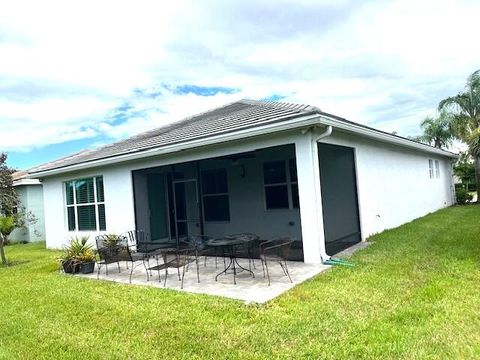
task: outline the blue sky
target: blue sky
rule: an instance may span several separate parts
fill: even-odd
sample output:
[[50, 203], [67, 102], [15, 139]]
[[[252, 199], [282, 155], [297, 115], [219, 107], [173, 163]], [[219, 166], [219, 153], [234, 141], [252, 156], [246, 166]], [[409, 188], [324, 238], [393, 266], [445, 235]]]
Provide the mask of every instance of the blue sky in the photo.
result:
[[477, 19], [480, 9], [479, 1], [328, 1], [322, 0], [225, 2], [220, 0], [196, 1], [181, 0], [169, 3], [143, 0], [119, 2], [106, 0], [101, 2], [88, 0], [76, 3], [48, 0], [42, 2], [19, 0], [3, 5], [0, 14], [0, 127], [2, 131], [0, 150], [9, 152], [9, 166], [24, 169], [90, 147], [100, 146], [242, 98], [263, 99], [315, 105], [328, 112], [387, 131], [395, 131], [403, 135], [414, 135], [420, 131], [419, 124], [425, 116], [434, 115], [438, 101], [461, 90], [468, 75], [480, 67], [480, 49], [472, 44], [477, 42]]

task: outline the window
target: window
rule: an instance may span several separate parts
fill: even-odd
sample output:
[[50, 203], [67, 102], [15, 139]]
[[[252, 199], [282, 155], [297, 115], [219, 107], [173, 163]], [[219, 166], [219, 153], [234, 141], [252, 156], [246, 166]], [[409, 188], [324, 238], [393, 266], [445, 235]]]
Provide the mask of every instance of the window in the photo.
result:
[[227, 174], [225, 169], [217, 169], [213, 170], [208, 170], [202, 171], [202, 192], [204, 216], [205, 221], [230, 221], [228, 188]]
[[99, 231], [106, 230], [104, 195], [103, 176], [81, 179], [65, 182], [67, 217], [68, 231]]
[[440, 178], [440, 170], [439, 161], [437, 160], [435, 160], [435, 176], [436, 178]]
[[268, 210], [281, 209], [288, 209], [299, 208], [298, 188], [296, 164], [295, 159], [267, 162], [263, 164], [264, 176], [265, 197], [266, 209]]
[[427, 160], [429, 161], [429, 175], [430, 179], [433, 179], [434, 177], [433, 160], [431, 159]]

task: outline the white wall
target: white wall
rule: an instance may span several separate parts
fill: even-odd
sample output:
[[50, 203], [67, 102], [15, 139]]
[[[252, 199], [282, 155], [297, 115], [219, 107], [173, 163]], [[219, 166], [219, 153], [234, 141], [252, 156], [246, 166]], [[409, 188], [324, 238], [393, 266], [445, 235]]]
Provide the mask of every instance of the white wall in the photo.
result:
[[[64, 193], [64, 182], [75, 179], [102, 175], [104, 183], [106, 219], [106, 233], [122, 233], [135, 228], [134, 198], [131, 171], [135, 170], [167, 165], [251, 151], [262, 148], [295, 143], [298, 139], [303, 137], [299, 131], [288, 133], [233, 142], [226, 146], [211, 146], [194, 150], [184, 151], [169, 155], [158, 156], [148, 160], [136, 161], [109, 167], [101, 167], [88, 171], [81, 171], [42, 179], [44, 188], [45, 208], [45, 220], [47, 247], [52, 248], [59, 248], [64, 245], [70, 236], [79, 235], [89, 235], [92, 243], [98, 232], [69, 232], [67, 228], [66, 211]], [[278, 215], [286, 217], [284, 223], [288, 223], [287, 219], [291, 218], [290, 214], [284, 213]], [[294, 210], [297, 215], [294, 219], [298, 219], [298, 210]], [[300, 192], [302, 187], [299, 183]]]
[[77, 172], [77, 173], [59, 177], [52, 177], [43, 179], [46, 239], [48, 248], [59, 248], [66, 243], [69, 237], [74, 236], [82, 236], [86, 235], [90, 236], [90, 240], [93, 244], [97, 232], [69, 232], [67, 224], [64, 189], [64, 182], [75, 179], [102, 175], [104, 184], [105, 207], [106, 219], [106, 232], [113, 233], [122, 233], [135, 228], [131, 173], [128, 167], [124, 166], [120, 166], [116, 168], [107, 167], [90, 171]]
[[36, 222], [31, 224], [26, 224], [26, 228], [15, 229], [10, 236], [11, 241], [16, 242], [28, 242], [45, 240], [44, 209], [42, 184], [30, 184], [28, 185], [19, 185], [15, 187], [15, 189], [19, 195], [20, 201], [27, 212], [31, 212], [35, 216]]
[[[45, 204], [45, 219], [47, 246], [51, 248], [61, 247], [68, 237], [75, 234], [67, 231], [63, 182], [88, 176], [103, 175], [104, 181], [107, 232], [121, 233], [135, 228], [132, 178], [131, 171], [141, 169], [233, 154], [286, 144], [295, 144], [296, 150], [300, 205], [301, 231], [306, 262], [319, 262], [324, 250], [324, 242], [320, 188], [318, 184], [318, 161], [315, 163], [316, 147], [312, 145], [310, 132], [304, 134], [300, 130], [236, 141], [228, 144], [211, 146], [160, 156], [146, 160], [130, 162], [112, 167], [103, 167], [90, 171], [77, 172], [43, 179]], [[357, 161], [357, 179], [361, 228], [363, 239], [374, 233], [399, 225], [448, 205], [452, 204], [451, 189], [450, 159], [439, 156], [390, 145], [352, 135], [343, 134], [334, 130], [333, 135], [323, 140], [328, 143], [354, 147]], [[442, 165], [440, 179], [430, 179], [428, 171], [428, 158], [439, 160]], [[252, 222], [261, 220], [260, 214], [252, 214]], [[292, 213], [286, 213], [284, 221], [285, 225], [292, 217]], [[89, 233], [93, 242], [95, 233]], [[242, 196], [241, 192], [232, 196]], [[250, 191], [248, 185], [243, 185]]]
[[[230, 212], [230, 222], [206, 222], [204, 230], [206, 235], [215, 236], [221, 236], [229, 234], [247, 232], [255, 233], [263, 239], [270, 239], [282, 236], [288, 236], [300, 240], [301, 229], [299, 209], [266, 210], [264, 191], [263, 166], [264, 162], [279, 160], [285, 160], [295, 157], [294, 147], [267, 149], [257, 152], [255, 158], [238, 160], [238, 165], [234, 165], [231, 160], [218, 160], [202, 162], [201, 169], [212, 169], [225, 168], [227, 172]], [[241, 177], [242, 165], [245, 170], [245, 177]]]
[[[334, 131], [331, 137], [325, 138], [322, 142], [339, 145], [354, 147], [356, 159], [357, 183], [362, 238], [365, 239], [371, 235], [400, 225], [444, 207], [452, 205], [453, 201], [452, 192], [452, 182], [451, 159], [437, 155], [412, 150]], [[428, 159], [439, 160], [440, 166], [440, 178], [430, 179]]]

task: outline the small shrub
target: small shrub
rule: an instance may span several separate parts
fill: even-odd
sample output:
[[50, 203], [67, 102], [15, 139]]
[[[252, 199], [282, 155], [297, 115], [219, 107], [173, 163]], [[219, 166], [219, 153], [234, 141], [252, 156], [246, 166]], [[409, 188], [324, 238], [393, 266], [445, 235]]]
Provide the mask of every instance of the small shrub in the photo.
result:
[[78, 260], [83, 263], [86, 263], [95, 261], [96, 257], [95, 253], [93, 249], [84, 249], [84, 251], [78, 256]]
[[460, 188], [456, 190], [456, 198], [457, 204], [462, 205], [466, 203], [471, 201], [473, 198], [473, 196], [464, 189], [462, 188]]
[[104, 240], [104, 245], [107, 247], [112, 247], [117, 246], [121, 238], [119, 235], [115, 234], [106, 234]]
[[87, 258], [89, 257], [89, 253], [93, 251], [93, 246], [88, 243], [89, 236], [82, 237], [71, 237], [67, 245], [63, 247], [63, 253], [60, 260], [65, 261], [70, 260], [74, 260], [78, 261], [87, 254]]

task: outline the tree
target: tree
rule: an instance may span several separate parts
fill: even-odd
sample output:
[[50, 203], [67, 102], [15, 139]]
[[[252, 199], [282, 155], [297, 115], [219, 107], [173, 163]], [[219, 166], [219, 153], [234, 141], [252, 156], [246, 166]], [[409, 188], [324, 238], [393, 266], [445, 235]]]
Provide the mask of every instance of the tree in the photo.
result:
[[7, 166], [6, 162], [7, 160], [7, 153], [0, 153], [0, 214], [7, 215], [12, 215], [18, 205], [18, 195], [15, 190], [13, 186], [13, 180], [12, 175], [15, 171]]
[[423, 131], [423, 135], [416, 138], [417, 140], [431, 145], [438, 148], [444, 148], [450, 146], [453, 140], [454, 136], [452, 126], [452, 118], [451, 114], [444, 110], [439, 113], [438, 117], [426, 117], [421, 124], [421, 127]]
[[0, 257], [3, 265], [7, 265], [7, 260], [5, 255], [4, 246], [11, 232], [17, 227], [22, 227], [23, 216], [18, 213], [19, 198], [13, 186], [13, 180], [12, 175], [14, 170], [8, 167], [6, 163], [7, 157], [7, 153], [0, 153]]
[[439, 110], [446, 110], [452, 115], [452, 127], [455, 137], [467, 145], [469, 154], [473, 157], [474, 161], [477, 198], [477, 202], [480, 202], [480, 69], [469, 75], [465, 89], [454, 96], [449, 97], [441, 101], [438, 106]]
[[472, 158], [468, 153], [461, 153], [458, 161], [454, 166], [454, 173], [462, 182], [465, 186], [468, 192], [468, 185], [475, 183], [475, 170]]
[[15, 224], [15, 220], [13, 216], [8, 215], [0, 215], [0, 254], [1, 260], [3, 265], [7, 265], [7, 261], [4, 249], [4, 245], [8, 242], [8, 237], [13, 231], [16, 227]]

